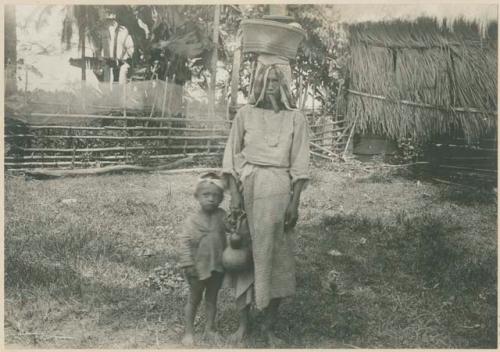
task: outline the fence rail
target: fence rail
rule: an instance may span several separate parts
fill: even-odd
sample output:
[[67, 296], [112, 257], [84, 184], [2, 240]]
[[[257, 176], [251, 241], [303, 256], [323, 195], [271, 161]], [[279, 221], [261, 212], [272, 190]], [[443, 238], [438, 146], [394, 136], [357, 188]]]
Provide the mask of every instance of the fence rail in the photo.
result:
[[228, 131], [224, 129], [191, 128], [165, 127], [150, 127], [134, 126], [130, 127], [112, 126], [97, 127], [89, 126], [61, 126], [43, 125], [39, 126], [31, 125], [26, 127], [30, 130], [41, 130], [46, 129], [76, 131], [82, 130], [95, 131], [160, 131], [183, 132], [205, 132], [209, 131], [223, 133]]
[[173, 140], [223, 140], [227, 139], [227, 136], [221, 136], [217, 135], [211, 136], [161, 136], [157, 135], [143, 136], [115, 136], [93, 135], [28, 135], [21, 134], [17, 135], [5, 135], [5, 138], [9, 139], [12, 138], [29, 138], [52, 139], [84, 139], [107, 140]]
[[31, 113], [31, 117], [48, 118], [64, 118], [79, 119], [102, 120], [111, 120], [134, 121], [162, 122], [180, 122], [187, 123], [210, 124], [228, 124], [232, 123], [228, 120], [220, 119], [191, 119], [171, 117], [154, 117], [132, 116], [127, 116], [119, 115], [121, 116], [105, 115], [81, 114], [59, 113], [35, 113]]
[[[7, 117], [5, 123], [5, 134], [6, 152], [4, 166], [11, 169], [97, 167], [105, 165], [136, 164], [154, 164], [166, 160], [191, 156], [210, 157], [221, 157], [228, 137], [231, 122], [224, 119], [190, 119], [175, 117], [118, 116], [108, 115], [103, 111], [98, 114], [52, 113], [33, 112], [28, 117], [26, 122]], [[318, 116], [310, 111], [303, 111], [311, 122], [311, 155], [323, 159], [333, 160], [345, 147], [346, 132], [345, 121], [331, 116]]]

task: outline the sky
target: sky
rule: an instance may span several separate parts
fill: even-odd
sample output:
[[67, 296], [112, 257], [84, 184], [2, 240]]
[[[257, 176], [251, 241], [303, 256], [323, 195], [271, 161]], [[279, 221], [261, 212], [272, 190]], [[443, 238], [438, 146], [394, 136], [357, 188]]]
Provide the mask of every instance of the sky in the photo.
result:
[[411, 20], [421, 16], [437, 17], [439, 19], [446, 17], [452, 19], [460, 17], [464, 17], [468, 19], [475, 19], [481, 21], [487, 21], [496, 20], [498, 14], [497, 5], [493, 4], [463, 3], [420, 3], [411, 4], [373, 4], [335, 5], [334, 8], [340, 21], [352, 23], [354, 22], [375, 21], [397, 19], [404, 19]]
[[[33, 90], [38, 88], [50, 91], [61, 90], [70, 85], [79, 82], [81, 78], [81, 70], [75, 67], [69, 65], [69, 57], [79, 57], [77, 46], [78, 34], [74, 32], [72, 43], [72, 49], [68, 51], [63, 50], [61, 42], [62, 24], [65, 17], [64, 6], [54, 6], [43, 17], [46, 21], [37, 28], [36, 24], [43, 10], [46, 6], [33, 6], [24, 5], [16, 7], [17, 35], [18, 43], [17, 47], [18, 51], [18, 58], [23, 58], [25, 63], [34, 66], [43, 74], [42, 78], [29, 73], [28, 82], [28, 90]], [[24, 80], [20, 86], [24, 87]]]

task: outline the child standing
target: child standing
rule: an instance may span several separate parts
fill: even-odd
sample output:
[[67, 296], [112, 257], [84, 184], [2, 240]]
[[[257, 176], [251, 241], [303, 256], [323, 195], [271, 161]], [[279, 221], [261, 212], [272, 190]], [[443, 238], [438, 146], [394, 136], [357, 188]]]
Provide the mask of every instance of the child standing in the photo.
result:
[[215, 323], [217, 296], [223, 282], [224, 272], [222, 264], [222, 256], [226, 243], [226, 227], [225, 223], [226, 213], [219, 206], [223, 199], [224, 188], [221, 180], [215, 173], [210, 173], [201, 177], [198, 181], [194, 195], [200, 205], [199, 209], [187, 218], [180, 239], [180, 264], [183, 269], [185, 277], [189, 285], [190, 293], [185, 309], [185, 333], [182, 341], [182, 345], [194, 345], [194, 319], [200, 302], [205, 292], [206, 321], [205, 334], [209, 336], [215, 336]]

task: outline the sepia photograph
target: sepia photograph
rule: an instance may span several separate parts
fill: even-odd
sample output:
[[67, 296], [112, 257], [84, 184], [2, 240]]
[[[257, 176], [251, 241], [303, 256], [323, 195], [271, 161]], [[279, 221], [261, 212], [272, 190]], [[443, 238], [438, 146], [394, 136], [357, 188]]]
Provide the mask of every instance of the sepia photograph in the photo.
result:
[[498, 4], [459, 3], [351, 4], [323, 3], [219, 3], [165, 4], [145, 2], [108, 4], [3, 4], [4, 90], [4, 344], [6, 349], [255, 349], [259, 348], [344, 349], [494, 349], [498, 348], [497, 155]]

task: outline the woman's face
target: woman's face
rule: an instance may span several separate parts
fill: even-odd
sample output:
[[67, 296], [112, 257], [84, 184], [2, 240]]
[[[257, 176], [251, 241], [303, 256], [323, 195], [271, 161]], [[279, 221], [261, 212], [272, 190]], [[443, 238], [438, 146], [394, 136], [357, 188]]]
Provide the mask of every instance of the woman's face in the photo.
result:
[[268, 74], [267, 80], [266, 91], [265, 93], [268, 100], [270, 96], [273, 96], [274, 98], [278, 98], [280, 93], [280, 85], [279, 78], [275, 70], [271, 69]]

